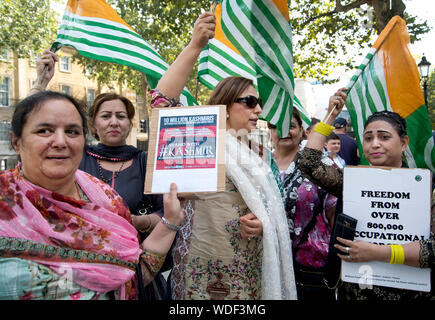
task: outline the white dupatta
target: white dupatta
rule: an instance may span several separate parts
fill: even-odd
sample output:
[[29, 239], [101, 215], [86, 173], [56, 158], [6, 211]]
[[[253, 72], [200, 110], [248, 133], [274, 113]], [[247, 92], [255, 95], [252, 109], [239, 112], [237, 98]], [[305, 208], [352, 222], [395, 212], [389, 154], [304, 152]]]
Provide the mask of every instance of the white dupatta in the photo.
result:
[[274, 176], [269, 166], [254, 152], [245, 144], [227, 132], [226, 137], [226, 174], [234, 183], [248, 207], [263, 224], [263, 248], [262, 271], [262, 300], [296, 300], [297, 296], [293, 266], [291, 241], [283, 201]]

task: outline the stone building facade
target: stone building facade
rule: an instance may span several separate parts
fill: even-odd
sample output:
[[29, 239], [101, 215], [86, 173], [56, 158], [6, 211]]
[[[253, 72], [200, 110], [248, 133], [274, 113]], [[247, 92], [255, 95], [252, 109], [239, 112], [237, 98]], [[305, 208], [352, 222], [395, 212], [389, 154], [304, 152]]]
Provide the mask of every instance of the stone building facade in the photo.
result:
[[[8, 169], [16, 165], [18, 159], [10, 144], [9, 129], [15, 105], [27, 96], [30, 89], [36, 82], [36, 59], [17, 59], [12, 52], [4, 52], [0, 54], [0, 170]], [[88, 70], [83, 70], [82, 66], [72, 63], [72, 56], [75, 50], [71, 48], [65, 47], [58, 51], [59, 61], [56, 65], [56, 72], [47, 89], [49, 90], [63, 92], [71, 95], [78, 100], [86, 101], [87, 105], [91, 105], [96, 96], [100, 93], [107, 92], [115, 92], [125, 96], [132, 101], [135, 106], [137, 111], [137, 97], [135, 92], [114, 82], [113, 84], [101, 86], [96, 80], [89, 79], [90, 74]], [[127, 140], [127, 144], [137, 146], [137, 139], [143, 140], [143, 134], [138, 134], [140, 131], [140, 124], [139, 115], [144, 112], [136, 112], [132, 130]]]

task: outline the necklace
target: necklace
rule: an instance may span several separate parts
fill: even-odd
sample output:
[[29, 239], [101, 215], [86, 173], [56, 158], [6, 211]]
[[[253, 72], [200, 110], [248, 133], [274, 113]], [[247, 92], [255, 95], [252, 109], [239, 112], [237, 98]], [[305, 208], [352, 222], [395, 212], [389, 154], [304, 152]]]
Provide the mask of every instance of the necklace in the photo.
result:
[[106, 183], [109, 184], [110, 181], [114, 181], [114, 179], [118, 177], [119, 173], [121, 172], [125, 162], [126, 161], [122, 161], [120, 168], [119, 167], [118, 171], [113, 171], [112, 173], [112, 177], [109, 179], [105, 179], [103, 175], [102, 167], [100, 161], [100, 159], [96, 159], [97, 161], [99, 174], [99, 178]]
[[89, 199], [86, 194], [77, 182], [76, 180], [75, 182], [75, 187], [80, 201], [81, 200], [87, 202], [89, 202]]

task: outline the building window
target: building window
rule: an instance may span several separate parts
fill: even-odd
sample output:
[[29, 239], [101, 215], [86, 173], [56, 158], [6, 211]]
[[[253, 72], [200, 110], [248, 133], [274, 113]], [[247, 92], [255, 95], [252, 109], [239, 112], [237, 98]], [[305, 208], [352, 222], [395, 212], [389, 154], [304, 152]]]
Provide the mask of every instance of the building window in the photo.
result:
[[9, 106], [10, 92], [10, 79], [7, 77], [0, 77], [0, 106]]
[[61, 92], [68, 95], [71, 95], [71, 87], [67, 85], [61, 85]]
[[70, 57], [61, 57], [59, 67], [60, 67], [60, 71], [67, 72], [71, 72], [71, 61]]
[[95, 89], [87, 89], [86, 92], [86, 100], [88, 104], [88, 107], [92, 106], [93, 102], [94, 104], [95, 96]]

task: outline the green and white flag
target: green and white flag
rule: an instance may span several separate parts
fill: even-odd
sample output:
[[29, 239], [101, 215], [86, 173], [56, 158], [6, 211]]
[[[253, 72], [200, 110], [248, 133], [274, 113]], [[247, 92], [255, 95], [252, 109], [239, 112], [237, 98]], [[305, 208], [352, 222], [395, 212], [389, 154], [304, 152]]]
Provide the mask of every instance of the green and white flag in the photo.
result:
[[[167, 71], [168, 65], [161, 57], [154, 48], [150, 45], [138, 34], [103, 0], [69, 0], [67, 4], [59, 30], [58, 35], [53, 47], [69, 46], [73, 47], [83, 56], [97, 60], [121, 64], [135, 69], [145, 74], [150, 87], [154, 89], [162, 75]], [[180, 102], [184, 105], [197, 105], [196, 101], [185, 87], [180, 97]]]
[[279, 136], [287, 135], [290, 127], [294, 96], [293, 60], [292, 51], [292, 35], [289, 20], [287, 3], [283, 0], [223, 0], [221, 19], [222, 29], [226, 37], [256, 73], [258, 92], [264, 103], [262, 118], [277, 126]]
[[410, 141], [405, 153], [408, 166], [412, 168], [427, 168], [435, 172], [435, 149], [429, 117], [420, 85], [419, 75], [416, 63], [408, 49], [409, 35], [404, 20], [397, 16], [391, 19], [378, 38], [348, 85], [346, 105], [351, 117], [352, 125], [356, 134], [362, 164], [368, 164], [363, 152], [362, 143], [364, 125], [368, 116], [378, 111], [393, 111], [399, 114], [405, 119], [407, 126], [407, 131]]
[[[217, 4], [214, 12], [216, 19], [215, 37], [209, 41], [208, 45], [201, 52], [198, 70], [198, 77], [200, 82], [210, 89], [214, 89], [221, 80], [231, 76], [241, 76], [253, 80], [255, 86], [257, 89], [257, 73], [240, 54], [227, 38], [222, 30], [221, 23], [221, 4]], [[295, 95], [293, 105], [299, 112], [303, 121], [304, 127], [310, 126], [311, 121], [308, 113], [298, 98]]]

